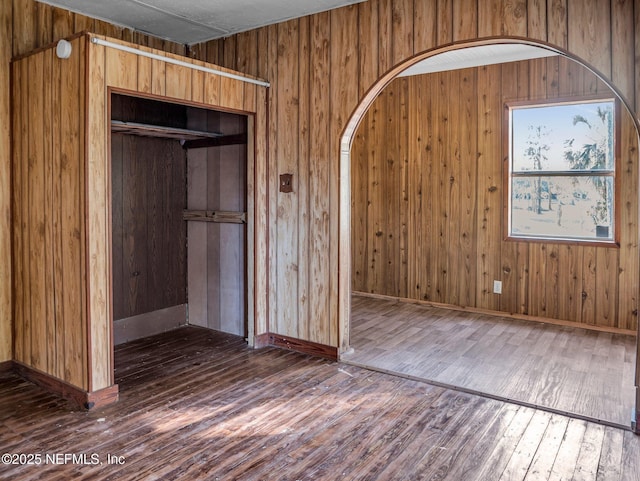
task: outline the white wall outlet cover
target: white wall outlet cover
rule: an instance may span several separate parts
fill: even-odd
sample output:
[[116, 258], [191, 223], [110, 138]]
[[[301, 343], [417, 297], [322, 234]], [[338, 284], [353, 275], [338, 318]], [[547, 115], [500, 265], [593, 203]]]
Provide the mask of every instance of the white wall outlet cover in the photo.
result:
[[502, 282], [497, 280], [494, 280], [493, 291], [496, 294], [501, 294], [502, 292]]

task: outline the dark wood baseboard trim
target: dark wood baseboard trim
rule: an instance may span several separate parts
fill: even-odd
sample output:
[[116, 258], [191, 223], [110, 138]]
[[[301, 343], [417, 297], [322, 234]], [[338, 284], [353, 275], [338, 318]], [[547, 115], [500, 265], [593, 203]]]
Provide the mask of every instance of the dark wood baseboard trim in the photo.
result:
[[469, 307], [464, 307], [448, 304], [383, 295], [358, 291], [353, 291], [352, 295], [356, 296], [414, 304], [437, 308], [448, 309], [456, 311], [469, 312], [510, 319], [516, 319], [524, 321], [530, 321], [548, 324], [588, 330], [634, 336], [637, 334], [635, 330], [624, 329], [620, 328], [594, 325], [576, 322], [522, 314], [511, 313], [486, 309]]
[[85, 391], [64, 381], [18, 362], [13, 361], [13, 367], [14, 371], [21, 376], [46, 390], [75, 403], [80, 407], [89, 410], [104, 406], [117, 401], [119, 396], [118, 385], [110, 386], [101, 390], [90, 392]]
[[321, 357], [336, 361], [338, 360], [338, 349], [335, 347], [289, 337], [275, 334], [269, 334], [269, 344], [273, 346], [291, 350], [314, 356]]
[[113, 325], [113, 331], [114, 345], [118, 345], [127, 342], [147, 337], [172, 330], [187, 325], [187, 304], [182, 304], [118, 320], [114, 320]]
[[258, 349], [266, 347], [270, 345], [270, 337], [269, 333], [263, 333], [265, 334], [258, 335], [254, 337], [254, 349]]
[[117, 402], [119, 398], [119, 386], [116, 384], [103, 389], [86, 393], [86, 401], [84, 407], [90, 410], [99, 408]]
[[9, 360], [9, 361], [0, 362], [0, 374], [1, 374], [14, 371], [14, 365], [13, 361]]

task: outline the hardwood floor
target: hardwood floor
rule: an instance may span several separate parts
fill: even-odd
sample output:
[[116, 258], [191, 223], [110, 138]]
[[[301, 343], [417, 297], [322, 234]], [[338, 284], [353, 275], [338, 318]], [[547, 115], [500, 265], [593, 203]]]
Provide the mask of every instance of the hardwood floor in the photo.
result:
[[540, 407], [623, 427], [630, 427], [634, 399], [635, 337], [504, 318], [355, 295], [352, 300], [351, 342], [354, 352], [342, 357], [343, 361], [438, 384], [515, 401], [533, 407]]
[[[122, 398], [118, 403], [94, 412], [82, 412], [11, 373], [0, 373], [0, 454], [88, 454], [88, 462], [101, 461], [101, 465], [79, 464], [57, 457], [60, 463], [25, 466], [0, 464], [0, 479], [87, 480], [207, 479], [212, 480], [483, 480], [640, 480], [640, 437], [623, 430], [343, 364], [273, 348], [254, 351], [245, 346], [243, 339], [190, 326], [173, 332], [121, 345], [116, 351], [116, 376]], [[108, 464], [109, 458], [124, 462]]]

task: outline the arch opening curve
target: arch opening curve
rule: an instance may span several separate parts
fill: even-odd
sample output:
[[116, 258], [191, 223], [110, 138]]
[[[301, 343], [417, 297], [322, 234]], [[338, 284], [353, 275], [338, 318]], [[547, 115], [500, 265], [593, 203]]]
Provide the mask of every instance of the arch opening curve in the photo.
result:
[[[373, 103], [383, 90], [395, 79], [408, 69], [422, 62], [451, 52], [478, 47], [497, 45], [519, 45], [533, 47], [547, 51], [551, 55], [559, 55], [575, 62], [592, 73], [605, 84], [620, 101], [621, 105], [627, 110], [634, 124], [636, 133], [640, 137], [640, 120], [633, 106], [612, 81], [587, 62], [566, 50], [551, 44], [520, 37], [493, 37], [452, 43], [419, 53], [399, 63], [381, 76], [370, 88], [361, 99], [349, 118], [340, 136], [339, 155], [339, 257], [338, 292], [339, 352], [344, 353], [350, 350], [350, 332], [352, 267], [351, 250], [351, 149], [357, 129]], [[635, 368], [635, 406], [631, 421], [631, 429], [638, 434], [640, 426], [640, 371], [638, 367], [638, 355], [636, 355]], [[640, 353], [640, 322], [637, 331], [637, 353]], [[636, 295], [636, 299], [640, 299], [640, 286]], [[638, 281], [640, 285], [640, 272]]]

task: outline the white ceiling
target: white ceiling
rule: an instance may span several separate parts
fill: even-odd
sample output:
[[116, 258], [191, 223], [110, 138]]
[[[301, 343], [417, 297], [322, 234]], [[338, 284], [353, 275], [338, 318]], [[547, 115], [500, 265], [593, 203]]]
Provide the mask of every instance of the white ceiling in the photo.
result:
[[[367, 0], [37, 0], [42, 2], [163, 38], [188, 45], [226, 36], [282, 21], [361, 2]], [[426, 59], [410, 67], [398, 76], [407, 76], [536, 58], [558, 55], [555, 52], [535, 46], [515, 43], [485, 45], [452, 50]]]
[[42, 2], [85, 15], [183, 44], [193, 44], [253, 29], [258, 27], [344, 6], [361, 2], [366, 0], [37, 0]]
[[487, 65], [554, 56], [559, 54], [553, 51], [530, 45], [514, 43], [494, 44], [462, 48], [445, 52], [428, 58], [404, 70], [399, 76], [408, 76]]

